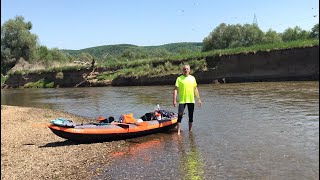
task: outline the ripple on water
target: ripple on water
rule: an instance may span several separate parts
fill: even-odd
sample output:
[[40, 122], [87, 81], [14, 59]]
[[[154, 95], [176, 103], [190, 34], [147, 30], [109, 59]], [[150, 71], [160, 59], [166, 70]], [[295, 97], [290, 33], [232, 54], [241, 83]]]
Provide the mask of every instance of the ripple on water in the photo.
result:
[[[315, 82], [288, 82], [248, 83], [209, 85], [199, 85], [199, 89], [202, 96], [203, 106], [195, 109], [193, 137], [189, 136], [188, 127], [188, 116], [187, 112], [182, 122], [182, 135], [178, 138], [176, 132], [156, 134], [127, 141], [125, 146], [114, 152], [114, 162], [109, 166], [101, 164], [104, 171], [102, 179], [184, 179], [188, 176], [198, 179], [319, 179], [319, 81]], [[40, 107], [46, 106], [59, 109], [79, 115], [96, 118], [100, 115], [118, 117], [123, 113], [133, 112], [135, 117], [139, 117], [145, 113], [153, 111], [154, 105], [159, 104], [165, 109], [177, 112], [177, 108], [172, 107], [172, 86], [150, 86], [146, 87], [117, 87], [50, 89], [24, 90], [1, 90], [1, 103], [11, 105], [24, 105]]]

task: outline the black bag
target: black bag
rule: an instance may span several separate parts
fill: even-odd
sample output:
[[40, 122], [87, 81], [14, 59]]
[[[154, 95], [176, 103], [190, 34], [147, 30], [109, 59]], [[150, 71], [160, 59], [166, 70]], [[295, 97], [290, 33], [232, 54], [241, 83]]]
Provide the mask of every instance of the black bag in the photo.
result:
[[147, 113], [141, 117], [139, 118], [142, 119], [144, 121], [150, 121], [155, 119], [155, 117], [154, 113], [150, 113], [152, 112], [148, 113]]
[[174, 113], [166, 110], [160, 110], [160, 112], [162, 116], [163, 117], [172, 118], [174, 115]]
[[99, 123], [110, 123], [114, 121], [114, 117], [110, 116], [110, 117], [103, 120], [99, 121]]

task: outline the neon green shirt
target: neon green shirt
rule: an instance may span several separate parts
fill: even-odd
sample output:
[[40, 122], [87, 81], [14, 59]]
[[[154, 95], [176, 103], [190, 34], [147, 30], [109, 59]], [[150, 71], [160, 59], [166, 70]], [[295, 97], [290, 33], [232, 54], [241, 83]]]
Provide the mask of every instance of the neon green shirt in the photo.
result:
[[195, 77], [191, 75], [186, 76], [182, 75], [176, 79], [175, 86], [178, 87], [179, 101], [180, 104], [191, 103], [195, 103], [194, 95], [194, 91], [197, 86], [197, 83]]

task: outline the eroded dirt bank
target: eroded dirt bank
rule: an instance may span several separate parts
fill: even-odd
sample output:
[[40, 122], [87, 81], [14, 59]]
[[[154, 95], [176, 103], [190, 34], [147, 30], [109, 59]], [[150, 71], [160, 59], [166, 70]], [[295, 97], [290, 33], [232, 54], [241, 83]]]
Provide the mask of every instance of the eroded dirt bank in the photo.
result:
[[[298, 81], [319, 80], [319, 46], [312, 46], [314, 47], [309, 47], [286, 49], [243, 53], [231, 55], [211, 56], [206, 57], [205, 60], [207, 64], [207, 71], [192, 73], [197, 79], [198, 83], [203, 84], [222, 82], [230, 83], [245, 82], [281, 81]], [[170, 85], [174, 84], [176, 78], [179, 74], [166, 75], [160, 74], [156, 77], [143, 76], [138, 78], [123, 77], [119, 77], [112, 80], [98, 80], [96, 77], [101, 73], [114, 70], [100, 68], [96, 68], [93, 74], [91, 69], [68, 70], [61, 72], [32, 73], [25, 75], [18, 75], [10, 76], [3, 87], [4, 88], [13, 88], [22, 87], [29, 82], [36, 82], [42, 79], [52, 82], [58, 87], [66, 87], [111, 86], [154, 85]]]

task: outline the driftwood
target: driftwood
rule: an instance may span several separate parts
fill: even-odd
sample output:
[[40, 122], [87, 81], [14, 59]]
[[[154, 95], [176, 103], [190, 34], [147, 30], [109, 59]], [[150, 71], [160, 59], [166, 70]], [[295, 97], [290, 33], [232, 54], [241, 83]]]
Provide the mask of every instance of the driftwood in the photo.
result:
[[75, 87], [77, 87], [82, 84], [88, 80], [88, 76], [89, 77], [93, 74], [96, 69], [97, 68], [93, 68], [93, 70], [84, 78], [85, 80], [77, 84]]

